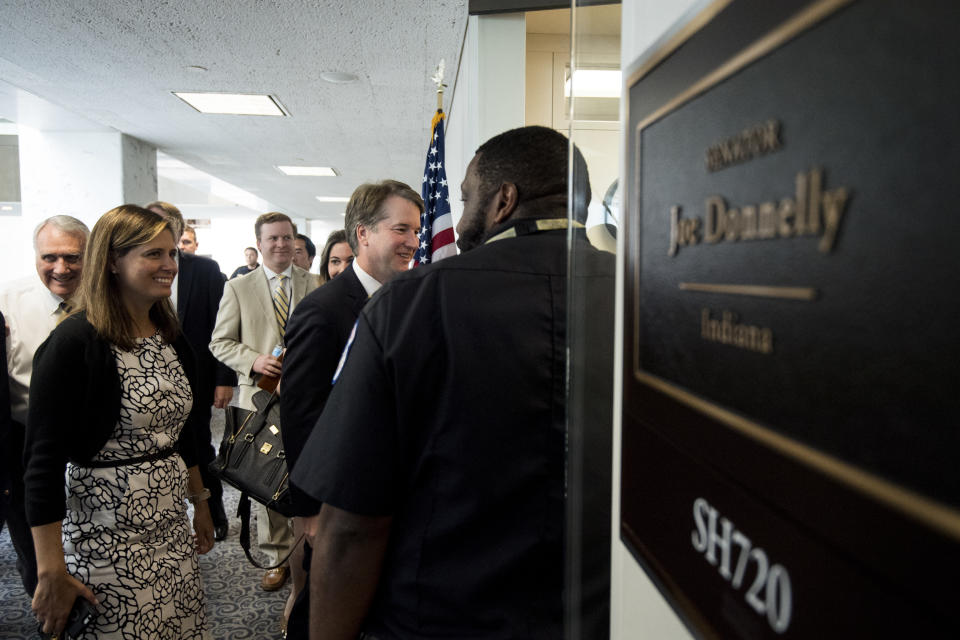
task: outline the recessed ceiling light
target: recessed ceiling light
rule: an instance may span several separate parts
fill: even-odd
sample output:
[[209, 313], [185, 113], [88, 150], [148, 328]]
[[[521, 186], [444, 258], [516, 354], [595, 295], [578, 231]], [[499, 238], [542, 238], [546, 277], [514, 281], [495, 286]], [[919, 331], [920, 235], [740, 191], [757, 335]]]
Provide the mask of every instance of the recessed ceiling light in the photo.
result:
[[283, 116], [288, 115], [275, 97], [269, 95], [251, 94], [173, 92], [177, 96], [199, 112], [210, 114], [255, 115]]
[[341, 84], [356, 82], [359, 79], [357, 75], [345, 72], [331, 71], [327, 71], [320, 74], [320, 78], [325, 81], [330, 83]]
[[13, 207], [8, 205], [2, 205], [4, 206], [0, 206], [0, 210], [7, 211], [12, 211], [13, 209]]
[[316, 199], [321, 202], [341, 203], [345, 203], [349, 202], [350, 198], [348, 197], [336, 197], [320, 196], [316, 196]]
[[189, 71], [197, 73], [203, 73], [209, 71], [206, 67], [199, 65], [189, 65], [185, 68]]
[[280, 171], [287, 175], [294, 176], [335, 176], [339, 175], [333, 167], [310, 166], [276, 166]]

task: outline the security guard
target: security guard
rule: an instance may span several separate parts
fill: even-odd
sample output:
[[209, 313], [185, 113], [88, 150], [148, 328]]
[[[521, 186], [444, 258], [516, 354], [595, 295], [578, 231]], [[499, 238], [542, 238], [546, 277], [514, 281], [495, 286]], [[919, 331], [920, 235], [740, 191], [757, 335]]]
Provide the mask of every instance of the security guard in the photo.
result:
[[[292, 482], [323, 505], [315, 521], [310, 615], [313, 638], [403, 638], [408, 637], [563, 638], [564, 539], [567, 239], [570, 224], [567, 209], [569, 143], [561, 134], [543, 127], [528, 127], [505, 132], [479, 147], [462, 185], [464, 212], [457, 229], [462, 255], [402, 274], [381, 289], [364, 307], [331, 395], [293, 473]], [[596, 278], [596, 290], [612, 291], [613, 257], [591, 248], [580, 230], [574, 234], [578, 259], [576, 277]], [[573, 158], [587, 196], [576, 213], [582, 221], [590, 198], [585, 165], [578, 149]], [[587, 567], [585, 584], [605, 588], [608, 563]], [[609, 445], [609, 422], [597, 424], [597, 440]]]

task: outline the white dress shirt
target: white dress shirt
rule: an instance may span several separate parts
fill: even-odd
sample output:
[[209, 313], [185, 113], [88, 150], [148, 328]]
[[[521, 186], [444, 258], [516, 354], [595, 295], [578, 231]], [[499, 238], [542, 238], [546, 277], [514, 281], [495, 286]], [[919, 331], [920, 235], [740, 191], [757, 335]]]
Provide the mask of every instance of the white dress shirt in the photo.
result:
[[[264, 264], [262, 268], [264, 274], [267, 278], [270, 292], [272, 297], [276, 289], [278, 282], [278, 273], [271, 270]], [[284, 286], [287, 297], [288, 300], [292, 300], [292, 284], [291, 280], [293, 272], [293, 266], [292, 264], [283, 271], [279, 273], [286, 276], [284, 280]]]
[[[61, 298], [53, 294], [42, 284], [37, 275], [10, 283], [0, 294], [0, 309], [10, 330], [6, 342], [12, 418], [19, 422], [26, 424], [29, 389], [34, 354], [65, 314], [60, 308]], [[65, 377], [69, 384], [70, 376], [83, 375], [83, 372], [65, 372]]]
[[362, 269], [355, 259], [352, 264], [356, 274], [368, 295], [368, 297], [372, 296], [382, 285], [382, 284]]

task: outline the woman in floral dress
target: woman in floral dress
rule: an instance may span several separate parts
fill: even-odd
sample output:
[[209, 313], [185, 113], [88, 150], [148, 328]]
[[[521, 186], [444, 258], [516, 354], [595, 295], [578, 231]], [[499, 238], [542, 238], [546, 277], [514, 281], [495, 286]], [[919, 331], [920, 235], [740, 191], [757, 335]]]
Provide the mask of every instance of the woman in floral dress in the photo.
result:
[[[90, 234], [76, 310], [61, 323], [37, 352], [31, 385], [26, 452], [26, 507], [37, 551], [39, 580], [32, 607], [45, 633], [61, 633], [75, 599], [84, 598], [96, 605], [96, 618], [81, 637], [87, 639], [210, 638], [196, 556], [213, 548], [213, 527], [196, 461], [200, 450], [193, 438], [192, 411], [196, 361], [180, 330], [169, 297], [177, 270], [175, 240], [169, 224], [156, 214], [131, 204], [104, 213]], [[184, 502], [195, 502], [192, 536]]]

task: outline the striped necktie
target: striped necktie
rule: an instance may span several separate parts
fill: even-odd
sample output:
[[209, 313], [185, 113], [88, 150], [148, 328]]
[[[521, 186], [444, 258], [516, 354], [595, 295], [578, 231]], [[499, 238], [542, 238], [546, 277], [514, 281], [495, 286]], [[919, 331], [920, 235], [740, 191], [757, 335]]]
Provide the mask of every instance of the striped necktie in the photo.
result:
[[284, 284], [284, 282], [287, 276], [283, 274], [277, 274], [278, 284], [273, 293], [273, 303], [276, 317], [281, 337], [285, 337], [285, 327], [289, 312], [289, 299]]

